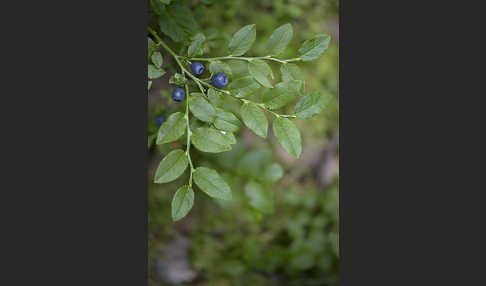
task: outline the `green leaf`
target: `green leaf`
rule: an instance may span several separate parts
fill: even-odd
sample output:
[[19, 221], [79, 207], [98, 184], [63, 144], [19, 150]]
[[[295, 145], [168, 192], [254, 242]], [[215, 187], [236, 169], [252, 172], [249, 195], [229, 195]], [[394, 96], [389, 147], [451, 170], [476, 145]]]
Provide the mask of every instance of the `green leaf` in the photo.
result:
[[162, 144], [172, 142], [180, 138], [185, 133], [186, 129], [186, 120], [184, 114], [180, 112], [177, 112], [170, 115], [168, 119], [162, 124], [158, 132], [156, 144]]
[[265, 55], [278, 55], [282, 53], [290, 42], [292, 38], [293, 34], [293, 30], [291, 24], [287, 23], [274, 30], [274, 31], [270, 37], [265, 50]]
[[148, 78], [151, 79], [155, 79], [160, 77], [165, 74], [165, 71], [162, 69], [160, 69], [151, 64], [149, 64], [148, 67]]
[[217, 153], [231, 150], [231, 144], [226, 136], [218, 130], [211, 128], [204, 127], [200, 127], [192, 131], [191, 141], [194, 146], [199, 150], [204, 152], [213, 153]]
[[305, 80], [304, 75], [296, 64], [290, 63], [286, 63], [288, 64], [283, 64], [280, 69], [282, 76], [282, 81], [300, 80], [303, 81]]
[[189, 40], [191, 36], [195, 34], [199, 27], [190, 9], [181, 1], [172, 2], [169, 6], [164, 6], [160, 12], [159, 23], [160, 30], [174, 41], [176, 42], [180, 42], [184, 40]]
[[198, 167], [193, 174], [194, 180], [198, 187], [204, 192], [211, 197], [218, 199], [227, 200], [232, 200], [232, 195], [231, 190], [229, 186], [221, 177], [215, 170], [204, 167]]
[[152, 54], [151, 59], [153, 63], [157, 68], [161, 68], [161, 67], [163, 63], [163, 59], [161, 53], [157, 51]]
[[330, 36], [325, 34], [320, 34], [311, 39], [304, 42], [298, 51], [300, 55], [300, 58], [304, 61], [311, 61], [319, 58], [325, 51], [328, 47], [330, 40]]
[[215, 120], [216, 112], [215, 108], [203, 97], [201, 93], [191, 93], [191, 97], [189, 102], [189, 106], [190, 110], [196, 118], [197, 118], [202, 121], [211, 123]]
[[210, 61], [209, 70], [211, 74], [213, 74], [219, 72], [224, 72], [227, 76], [230, 81], [232, 78], [232, 71], [229, 65], [221, 61], [212, 61], [211, 63]]
[[215, 107], [221, 107], [223, 103], [223, 97], [222, 93], [212, 88], [209, 88], [207, 94], [208, 92], [208, 98], [210, 103]]
[[270, 150], [263, 148], [252, 150], [245, 153], [240, 159], [236, 167], [236, 170], [238, 174], [245, 177], [249, 177], [255, 179], [260, 179], [264, 171], [264, 167], [269, 163], [272, 158], [272, 153]]
[[220, 132], [224, 137], [227, 143], [228, 144], [232, 145], [237, 143], [236, 136], [235, 138], [234, 134], [228, 131], [220, 131]]
[[244, 103], [241, 107], [240, 111], [243, 121], [247, 127], [251, 130], [257, 135], [265, 139], [267, 135], [268, 125], [268, 121], [264, 113], [256, 104], [252, 103]]
[[174, 84], [178, 86], [183, 86], [187, 81], [187, 80], [184, 75], [179, 73], [176, 73], [172, 75], [169, 80], [169, 84]]
[[282, 107], [296, 99], [302, 89], [303, 82], [298, 80], [293, 80], [289, 81], [279, 82], [275, 87], [275, 88], [271, 90], [264, 94], [263, 98], [263, 102], [267, 108], [272, 109], [278, 109]]
[[157, 46], [154, 41], [150, 38], [148, 36], [148, 57], [150, 58], [155, 51], [157, 50]]
[[274, 163], [269, 166], [265, 168], [264, 174], [263, 176], [264, 180], [268, 182], [273, 183], [277, 181], [283, 177], [284, 173], [284, 171], [281, 165], [277, 163]]
[[272, 193], [270, 190], [263, 187], [258, 183], [253, 181], [249, 181], [245, 186], [244, 191], [249, 200], [249, 204], [256, 209], [264, 213], [273, 213], [273, 200]]
[[248, 65], [248, 67], [250, 75], [254, 77], [256, 81], [257, 81], [265, 87], [269, 88], [273, 88], [272, 84], [270, 82], [267, 77], [271, 75], [273, 79], [273, 73], [269, 65], [265, 62], [262, 60], [258, 59], [256, 60], [252, 60]]
[[184, 172], [188, 165], [188, 161], [186, 153], [182, 150], [178, 149], [172, 151], [164, 157], [164, 158], [160, 163], [157, 169], [155, 174], [155, 178], [154, 183], [166, 183], [174, 180], [178, 178]]
[[300, 156], [302, 149], [300, 132], [292, 121], [286, 118], [278, 117], [273, 122], [273, 131], [278, 141], [284, 150], [293, 156], [297, 158]]
[[319, 92], [313, 92], [301, 98], [296, 105], [294, 109], [294, 112], [298, 118], [309, 118], [315, 115], [320, 113], [323, 109], [327, 107], [331, 99], [330, 95]]
[[247, 76], [235, 80], [231, 82], [228, 86], [228, 88], [235, 96], [239, 98], [246, 97], [254, 93], [262, 87], [255, 81], [255, 79], [251, 76]]
[[152, 83], [152, 81], [148, 81], [148, 90], [150, 90]]
[[243, 27], [237, 32], [233, 36], [229, 43], [228, 47], [231, 55], [236, 56], [240, 56], [244, 54], [249, 50], [256, 38], [256, 31], [255, 24], [251, 24]]
[[159, 0], [160, 2], [167, 5], [171, 3], [171, 0]]
[[232, 113], [219, 108], [217, 109], [216, 110], [216, 118], [214, 122], [214, 126], [219, 129], [225, 131], [234, 132], [238, 131], [241, 126], [241, 124], [237, 117]]
[[204, 34], [200, 33], [198, 33], [192, 37], [192, 41], [188, 49], [188, 56], [191, 57], [202, 55], [204, 52], [202, 46], [206, 38], [205, 38]]
[[194, 193], [191, 187], [184, 185], [177, 190], [173, 198], [171, 205], [172, 213], [172, 217], [173, 221], [177, 221], [185, 217], [193, 207], [194, 199]]

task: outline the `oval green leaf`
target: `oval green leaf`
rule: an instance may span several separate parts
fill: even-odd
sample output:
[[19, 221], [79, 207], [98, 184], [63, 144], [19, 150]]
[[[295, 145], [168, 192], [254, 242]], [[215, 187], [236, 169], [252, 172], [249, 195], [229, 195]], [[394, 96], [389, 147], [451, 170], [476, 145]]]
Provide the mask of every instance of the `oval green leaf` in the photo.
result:
[[240, 111], [243, 121], [247, 127], [251, 130], [257, 135], [265, 139], [267, 135], [268, 125], [268, 121], [264, 113], [256, 104], [252, 103], [244, 103], [241, 107]]
[[269, 65], [265, 62], [262, 60], [258, 59], [256, 60], [252, 60], [248, 65], [248, 69], [251, 76], [258, 82], [265, 87], [269, 88], [273, 88], [272, 84], [270, 82], [267, 77], [270, 75], [273, 77], [273, 73]]
[[199, 150], [204, 152], [213, 153], [217, 153], [231, 150], [231, 144], [226, 136], [218, 130], [211, 128], [203, 127], [195, 129], [192, 133], [191, 140], [193, 145]]
[[179, 188], [176, 192], [172, 200], [171, 207], [172, 213], [172, 217], [173, 221], [177, 221], [185, 217], [193, 207], [194, 199], [194, 193], [191, 187], [186, 185]]
[[240, 56], [244, 54], [249, 50], [256, 38], [256, 28], [254, 23], [249, 25], [245, 26], [235, 33], [229, 43], [228, 47], [231, 55], [236, 56]]
[[180, 112], [177, 112], [170, 115], [166, 122], [163, 123], [159, 129], [156, 144], [162, 144], [172, 142], [178, 139], [183, 136], [186, 130], [186, 120], [184, 114]]
[[265, 55], [278, 55], [282, 53], [290, 42], [293, 36], [293, 30], [291, 25], [292, 24], [288, 23], [281, 26], [274, 30], [274, 31], [270, 37], [265, 50]]
[[155, 174], [155, 178], [154, 183], [166, 183], [174, 180], [178, 178], [184, 172], [188, 165], [188, 161], [187, 156], [183, 150], [178, 149], [172, 151], [164, 157], [164, 158], [160, 163], [157, 169]]
[[232, 195], [231, 190], [229, 186], [221, 177], [215, 170], [208, 168], [204, 167], [200, 167], [195, 170], [193, 176], [194, 180], [198, 187], [204, 192], [211, 197], [218, 199], [227, 200], [232, 200]]
[[195, 117], [202, 121], [211, 123], [215, 120], [216, 112], [215, 108], [199, 93], [191, 93], [191, 97], [189, 100], [189, 106], [190, 110]]
[[327, 107], [331, 99], [330, 95], [319, 92], [313, 92], [301, 98], [296, 105], [294, 109], [295, 115], [300, 118], [310, 118], [320, 113], [323, 109]]
[[311, 61], [317, 59], [327, 50], [330, 40], [330, 36], [325, 34], [320, 34], [311, 39], [304, 42], [298, 51], [303, 62], [304, 61]]
[[300, 156], [302, 150], [301, 141], [301, 136], [299, 131], [295, 125], [291, 120], [281, 117], [277, 117], [273, 122], [273, 131], [278, 141], [284, 150], [296, 158]]

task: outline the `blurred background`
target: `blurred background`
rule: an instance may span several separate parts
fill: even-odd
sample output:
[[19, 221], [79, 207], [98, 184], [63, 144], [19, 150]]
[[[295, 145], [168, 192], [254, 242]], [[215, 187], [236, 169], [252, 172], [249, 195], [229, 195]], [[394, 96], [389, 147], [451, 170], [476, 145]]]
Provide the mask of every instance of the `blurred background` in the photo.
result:
[[[296, 56], [301, 43], [317, 34], [331, 34], [331, 42], [328, 50], [316, 61], [298, 64], [305, 76], [305, 92], [322, 91], [333, 95], [333, 100], [321, 114], [310, 119], [294, 119], [302, 135], [303, 153], [297, 161], [280, 148], [269, 128], [269, 135], [265, 141], [244, 127], [237, 133], [238, 141], [231, 151], [218, 154], [202, 153], [191, 147], [191, 155], [196, 166], [207, 166], [217, 169], [232, 188], [233, 200], [229, 202], [212, 199], [195, 189], [194, 207], [187, 217], [176, 223], [172, 222], [170, 204], [173, 196], [178, 187], [187, 182], [187, 174], [168, 184], [153, 184], [154, 172], [163, 156], [180, 144], [149, 145], [148, 188], [149, 256], [149, 285], [339, 285], [339, 242], [338, 131], [338, 93], [339, 9], [338, 0], [198, 0], [190, 2], [195, 18], [208, 40], [206, 57], [226, 55], [224, 48], [233, 33], [245, 25], [256, 23], [257, 38], [248, 56], [263, 56], [264, 44], [274, 29], [286, 23], [291, 23], [294, 30], [293, 40], [281, 58], [291, 58]], [[149, 119], [148, 124], [149, 136], [156, 133], [158, 128], [154, 122], [155, 116], [162, 114], [167, 116], [180, 109], [169, 97], [172, 87], [167, 80], [176, 70], [170, 68], [172, 59], [163, 53], [167, 74], [153, 81], [148, 100]], [[272, 198], [251, 197], [248, 183], [253, 180], [262, 181], [271, 190]], [[229, 61], [235, 78], [248, 72], [243, 62]], [[239, 104], [228, 97], [224, 106], [239, 116]], [[257, 211], [257, 204], [268, 204], [273, 211], [265, 213]], [[289, 114], [293, 108], [292, 103], [280, 113]], [[271, 64], [275, 74], [279, 78], [279, 66]], [[154, 20], [149, 13], [149, 23]], [[171, 47], [177, 47], [177, 43], [171, 43]]]

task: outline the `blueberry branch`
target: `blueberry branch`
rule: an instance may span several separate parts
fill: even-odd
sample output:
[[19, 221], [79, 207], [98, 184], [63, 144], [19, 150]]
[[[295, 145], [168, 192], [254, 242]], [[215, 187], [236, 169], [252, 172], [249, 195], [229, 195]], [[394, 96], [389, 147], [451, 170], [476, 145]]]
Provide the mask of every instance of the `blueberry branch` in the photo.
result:
[[210, 58], [188, 58], [188, 60], [192, 61], [205, 61], [226, 60], [242, 60], [249, 61], [257, 59], [264, 59], [272, 61], [275, 61], [280, 63], [285, 64], [290, 62], [299, 61], [302, 59], [300, 58], [295, 58], [284, 60], [277, 59], [270, 56], [256, 57], [239, 57], [233, 56], [229, 55], [231, 56], [218, 57]]
[[[255, 104], [277, 117], [291, 118], [295, 118], [295, 115], [285, 115], [279, 114], [267, 108], [266, 108], [264, 104], [254, 102], [249, 100], [236, 97], [235, 95], [228, 91], [216, 88], [212, 86], [208, 83], [199, 79], [193, 75], [188, 71], [184, 67], [178, 58], [186, 58], [176, 54], [173, 50], [168, 47], [166, 43], [162, 41], [155, 31], [148, 27], [149, 32], [155, 37], [157, 41], [157, 45], [161, 45], [166, 51], [170, 53], [180, 67], [182, 72], [186, 74], [193, 80], [204, 95], [207, 95], [202, 85], [204, 85], [209, 88], [213, 88], [218, 91], [232, 96], [236, 98], [244, 103], [250, 102]], [[278, 62], [285, 64], [289, 62], [298, 61], [302, 58], [297, 58], [282, 60], [277, 59], [270, 56], [260, 57], [237, 57], [229, 55], [231, 56], [208, 58], [188, 58], [188, 60], [208, 61], [221, 60], [243, 60], [250, 61], [256, 59], [265, 59]], [[190, 135], [190, 129], [188, 124], [188, 138]], [[186, 94], [189, 95], [188, 91], [187, 84], [186, 85]], [[188, 108], [186, 108], [186, 115], [188, 115]], [[189, 96], [187, 100], [186, 104], [188, 106]], [[187, 150], [188, 158], [190, 153]], [[191, 178], [192, 176], [192, 168], [191, 169]], [[189, 158], [191, 165], [192, 166], [192, 163]]]

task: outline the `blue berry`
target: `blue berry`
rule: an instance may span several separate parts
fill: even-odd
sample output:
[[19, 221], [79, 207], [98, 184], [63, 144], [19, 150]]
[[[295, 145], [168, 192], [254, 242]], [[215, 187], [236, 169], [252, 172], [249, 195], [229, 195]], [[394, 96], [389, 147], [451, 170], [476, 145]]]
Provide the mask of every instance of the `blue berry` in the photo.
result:
[[172, 93], [172, 99], [177, 102], [180, 102], [184, 100], [185, 98], [185, 93], [184, 89], [180, 87], [175, 87]]
[[221, 88], [227, 85], [228, 83], [228, 78], [225, 73], [221, 72], [217, 72], [219, 73], [215, 73], [211, 79], [212, 85], [218, 88]]
[[204, 69], [204, 65], [199, 62], [193, 62], [191, 65], [191, 69], [194, 74], [199, 75], [203, 73]]
[[155, 125], [160, 126], [166, 121], [166, 116], [162, 114], [157, 116], [156, 116], [154, 120], [155, 124]]

